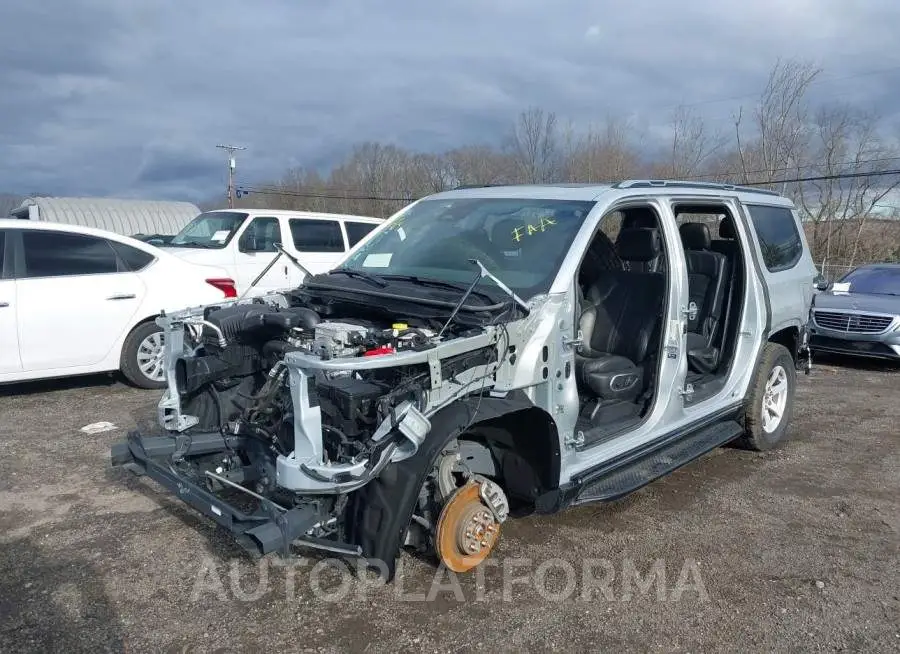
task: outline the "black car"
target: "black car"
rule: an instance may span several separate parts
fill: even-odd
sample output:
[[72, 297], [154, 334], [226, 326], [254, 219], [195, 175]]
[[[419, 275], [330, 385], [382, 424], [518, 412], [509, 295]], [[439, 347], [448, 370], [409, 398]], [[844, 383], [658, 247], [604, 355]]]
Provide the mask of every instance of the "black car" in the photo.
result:
[[900, 264], [870, 264], [856, 268], [815, 296], [811, 313], [810, 330], [810, 346], [812, 350], [900, 361]]

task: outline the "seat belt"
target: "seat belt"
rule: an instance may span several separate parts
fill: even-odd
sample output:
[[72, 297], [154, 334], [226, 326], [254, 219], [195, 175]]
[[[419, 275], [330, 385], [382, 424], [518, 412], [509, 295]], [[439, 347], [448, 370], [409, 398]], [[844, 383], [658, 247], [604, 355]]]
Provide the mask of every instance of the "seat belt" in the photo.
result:
[[721, 328], [717, 338], [721, 341], [717, 350], [716, 363], [716, 369], [718, 369], [722, 352], [724, 350], [725, 340], [729, 323], [733, 301], [735, 278], [736, 261], [733, 261], [728, 283], [728, 290], [726, 296], [726, 303], [724, 319], [721, 322]]

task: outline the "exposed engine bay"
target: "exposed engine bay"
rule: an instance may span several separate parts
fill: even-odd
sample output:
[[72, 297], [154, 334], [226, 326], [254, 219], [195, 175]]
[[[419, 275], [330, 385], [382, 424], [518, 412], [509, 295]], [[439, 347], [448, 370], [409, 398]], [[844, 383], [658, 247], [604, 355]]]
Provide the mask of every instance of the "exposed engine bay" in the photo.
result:
[[[170, 318], [171, 341], [176, 341], [180, 327], [200, 327], [190, 355], [174, 356], [170, 388], [162, 402], [161, 420], [167, 427], [179, 431], [192, 427], [250, 440], [257, 493], [263, 494], [286, 490], [328, 494], [349, 489], [370, 477], [389, 460], [398, 461], [413, 455], [430, 427], [424, 412], [454, 397], [450, 389], [443, 388], [442, 377], [469, 371], [497, 363], [497, 352], [486, 329], [468, 333], [467, 344], [474, 338], [484, 343], [433, 370], [429, 363], [439, 346], [434, 330], [402, 323], [380, 324], [376, 321], [322, 320], [315, 311], [302, 307], [279, 307], [261, 303], [204, 308], [202, 317]], [[231, 466], [216, 466], [230, 473]], [[248, 481], [245, 470], [240, 483]], [[396, 438], [386, 438], [396, 429]]]
[[[167, 387], [157, 410], [162, 436], [131, 434], [127, 442], [113, 447], [113, 462], [152, 476], [231, 531], [248, 550], [264, 554], [300, 543], [357, 556], [365, 552], [358, 542], [348, 542], [347, 503], [352, 494], [373, 480], [388, 466], [414, 457], [431, 430], [430, 416], [461, 398], [486, 395], [497, 385], [497, 372], [510, 368], [510, 324], [489, 315], [455, 321], [431, 317], [428, 312], [392, 318], [387, 309], [332, 302], [324, 306], [294, 296], [280, 296], [192, 309], [160, 317], [157, 322], [165, 328]], [[465, 558], [489, 553], [510, 503], [500, 486], [467, 465], [456, 444], [449, 444], [426, 476], [433, 496], [422, 498], [407, 537], [407, 545], [446, 549], [442, 557], [462, 571], [477, 564]], [[441, 510], [452, 512], [453, 527], [440, 524]], [[479, 452], [477, 459], [489, 461], [490, 453]]]
[[[406, 323], [380, 324], [376, 321], [322, 320], [315, 311], [302, 307], [280, 307], [255, 303], [203, 309], [202, 318], [170, 319], [175, 332], [181, 324], [201, 328], [191, 355], [175, 357], [170, 388], [164, 401], [163, 423], [179, 431], [192, 426], [256, 440], [270, 455], [261, 465], [258, 492], [275, 491], [276, 476], [281, 487], [296, 491], [325, 492], [350, 487], [372, 473], [380, 463], [412, 456], [429, 427], [423, 412], [443, 397], [440, 371], [431, 371], [428, 352], [438, 347], [435, 331], [426, 327], [411, 327]], [[486, 344], [442, 365], [443, 372], [450, 375], [497, 361], [496, 347], [490, 346], [486, 329], [469, 334]], [[402, 439], [385, 439], [389, 431], [399, 427]], [[391, 365], [374, 360], [386, 356]]]

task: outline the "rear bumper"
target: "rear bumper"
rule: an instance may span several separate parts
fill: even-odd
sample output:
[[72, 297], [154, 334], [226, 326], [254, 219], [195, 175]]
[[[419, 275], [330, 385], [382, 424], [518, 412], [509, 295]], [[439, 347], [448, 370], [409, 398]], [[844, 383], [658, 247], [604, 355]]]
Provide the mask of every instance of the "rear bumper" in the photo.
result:
[[138, 475], [146, 475], [166, 488], [181, 500], [226, 529], [240, 546], [253, 556], [261, 556], [281, 549], [287, 556], [291, 543], [300, 538], [323, 518], [311, 505], [287, 509], [261, 498], [255, 511], [246, 514], [188, 476], [178, 471], [172, 461], [188, 454], [208, 454], [225, 450], [227, 441], [217, 433], [192, 434], [189, 440], [186, 436], [144, 436], [137, 432], [130, 432], [125, 441], [113, 445], [111, 449], [111, 464], [115, 467], [122, 467]]

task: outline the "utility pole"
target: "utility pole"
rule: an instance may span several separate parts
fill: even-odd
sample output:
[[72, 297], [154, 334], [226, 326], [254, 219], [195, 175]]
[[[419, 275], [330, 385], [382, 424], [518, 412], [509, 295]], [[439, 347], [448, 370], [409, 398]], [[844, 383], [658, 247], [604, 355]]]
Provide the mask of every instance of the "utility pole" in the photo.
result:
[[226, 150], [228, 154], [227, 166], [228, 164], [228, 182], [227, 195], [229, 208], [233, 208], [235, 191], [234, 182], [235, 160], [234, 152], [246, 150], [246, 147], [220, 144], [215, 147]]

